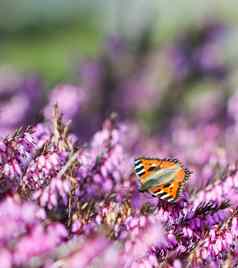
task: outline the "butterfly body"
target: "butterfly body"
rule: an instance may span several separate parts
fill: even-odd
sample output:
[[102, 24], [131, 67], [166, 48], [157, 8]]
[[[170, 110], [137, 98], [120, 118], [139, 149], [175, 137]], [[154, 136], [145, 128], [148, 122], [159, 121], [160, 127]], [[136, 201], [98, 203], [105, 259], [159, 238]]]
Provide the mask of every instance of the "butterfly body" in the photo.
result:
[[142, 158], [136, 158], [134, 165], [135, 171], [138, 178], [139, 186], [139, 191], [143, 192], [146, 191], [150, 192], [152, 195], [168, 201], [169, 202], [175, 202], [179, 196], [180, 193], [191, 172], [184, 168], [182, 164], [178, 160], [174, 159], [170, 159]]

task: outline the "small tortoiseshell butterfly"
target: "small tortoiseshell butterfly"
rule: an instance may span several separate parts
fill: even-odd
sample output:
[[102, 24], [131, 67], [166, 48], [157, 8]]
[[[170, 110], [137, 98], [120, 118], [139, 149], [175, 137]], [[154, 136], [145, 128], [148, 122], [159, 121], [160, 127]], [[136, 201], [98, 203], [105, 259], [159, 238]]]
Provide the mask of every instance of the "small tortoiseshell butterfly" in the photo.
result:
[[189, 170], [185, 169], [181, 163], [176, 159], [167, 159], [145, 158], [143, 157], [135, 159], [134, 164], [135, 172], [139, 180], [139, 191], [143, 192], [147, 191], [153, 195], [169, 202], [175, 202], [178, 198], [182, 190], [185, 183], [188, 179], [191, 173]]

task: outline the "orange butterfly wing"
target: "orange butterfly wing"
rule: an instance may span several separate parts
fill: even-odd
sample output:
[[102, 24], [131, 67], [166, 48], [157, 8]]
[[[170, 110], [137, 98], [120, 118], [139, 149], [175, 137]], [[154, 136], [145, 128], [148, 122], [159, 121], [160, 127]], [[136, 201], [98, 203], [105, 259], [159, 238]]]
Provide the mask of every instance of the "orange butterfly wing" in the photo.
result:
[[164, 169], [172, 167], [177, 164], [179, 164], [179, 169], [176, 173], [175, 179], [170, 183], [158, 183], [158, 185], [152, 187], [148, 190], [152, 195], [157, 196], [170, 202], [176, 201], [183, 188], [183, 187], [189, 176], [191, 172], [186, 169], [184, 169], [182, 165], [178, 160], [174, 159], [157, 159], [143, 158], [139, 158], [135, 160], [135, 171], [139, 178], [141, 185], [145, 184], [149, 179], [150, 175], [152, 174], [155, 169]]
[[182, 189], [185, 182], [187, 181], [186, 174], [185, 170], [181, 167], [179, 171], [178, 171], [176, 175], [176, 179], [168, 186], [161, 184], [157, 186], [151, 188], [150, 191], [153, 195], [157, 195], [158, 194], [162, 191], [162, 192], [168, 194], [170, 199], [171, 198], [174, 200], [176, 200], [180, 193]]
[[[139, 158], [134, 161], [139, 161], [139, 167], [143, 167], [143, 172], [139, 173], [136, 174], [140, 176], [140, 179], [143, 184], [147, 179], [149, 174], [153, 173], [153, 172], [155, 168], [168, 168], [174, 165], [176, 163], [168, 160], [144, 158]], [[137, 170], [138, 165], [135, 164], [135, 169]]]

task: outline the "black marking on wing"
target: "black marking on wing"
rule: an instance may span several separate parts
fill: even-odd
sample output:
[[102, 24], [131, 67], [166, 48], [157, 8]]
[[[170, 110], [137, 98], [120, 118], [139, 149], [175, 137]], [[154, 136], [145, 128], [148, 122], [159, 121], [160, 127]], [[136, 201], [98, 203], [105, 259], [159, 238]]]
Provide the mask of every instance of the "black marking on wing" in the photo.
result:
[[136, 166], [135, 169], [136, 172], [139, 172], [145, 169], [144, 168], [143, 166]]
[[152, 171], [158, 168], [156, 166], [152, 166], [148, 168], [148, 171]]
[[170, 203], [174, 203], [175, 201], [173, 197], [168, 193], [164, 192], [158, 192], [160, 193], [156, 192], [158, 193], [154, 193], [153, 196], [159, 198], [161, 200], [166, 201]]
[[171, 182], [166, 182], [168, 183], [163, 184], [163, 187], [167, 188], [168, 187], [172, 184], [172, 180]]
[[142, 166], [137, 167], [136, 165], [135, 170], [137, 172], [139, 172], [144, 170], [144, 167]]
[[157, 192], [152, 194], [155, 196], [160, 197], [161, 197], [167, 194], [164, 192]]
[[144, 167], [139, 159], [136, 159], [134, 162], [134, 166], [136, 175], [139, 176], [143, 176], [145, 173]]
[[135, 173], [139, 176], [143, 176], [145, 173], [145, 171], [139, 173]]

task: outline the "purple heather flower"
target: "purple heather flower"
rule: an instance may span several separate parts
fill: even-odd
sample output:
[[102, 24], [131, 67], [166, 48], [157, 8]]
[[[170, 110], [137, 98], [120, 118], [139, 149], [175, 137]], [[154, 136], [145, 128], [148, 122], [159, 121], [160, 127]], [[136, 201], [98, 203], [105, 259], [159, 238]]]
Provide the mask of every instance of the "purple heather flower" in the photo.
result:
[[26, 129], [21, 129], [17, 131], [13, 136], [10, 136], [0, 141], [0, 170], [1, 176], [0, 174], [1, 188], [0, 190], [2, 194], [7, 191], [18, 187], [22, 177], [31, 160], [33, 159], [39, 148], [38, 140], [34, 132], [34, 128], [28, 128]]
[[72, 216], [72, 223], [71, 230], [73, 234], [89, 234], [97, 231], [99, 226], [103, 226], [105, 230], [106, 235], [111, 239], [115, 239], [121, 236], [124, 229], [126, 220], [130, 217], [131, 213], [131, 207], [130, 202], [127, 197], [121, 197], [115, 194], [110, 194], [104, 199], [100, 201], [95, 201], [95, 199], [91, 199], [90, 201], [81, 201], [81, 199], [77, 200], [76, 207]]
[[37, 139], [37, 144], [38, 148], [42, 148], [43, 145], [47, 143], [50, 139], [52, 134], [50, 128], [44, 123], [39, 123], [35, 125], [33, 129], [34, 129], [34, 135]]
[[167, 149], [167, 154], [174, 156], [176, 151], [176, 157], [182, 161], [187, 162], [186, 166], [188, 165], [193, 173], [188, 182], [190, 189], [196, 191], [210, 183], [223, 173], [228, 164], [227, 156], [227, 152], [225, 151], [222, 133], [223, 129], [218, 124], [214, 123], [198, 125], [192, 128], [185, 120], [177, 118], [173, 123], [171, 129], [172, 137], [165, 140], [165, 144], [170, 144]]
[[219, 43], [218, 45], [219, 40], [216, 40], [212, 42], [214, 43], [209, 43], [198, 49], [197, 53], [194, 57], [195, 59], [198, 63], [201, 69], [205, 72], [209, 72], [222, 70], [224, 68], [224, 64], [223, 59], [221, 55], [221, 45], [219, 48]]
[[[0, 86], [3, 86], [0, 90], [0, 102], [1, 106], [0, 111], [0, 136], [4, 136], [7, 134], [13, 133], [16, 128], [24, 126], [28, 124], [37, 122], [39, 114], [39, 112], [42, 107], [43, 100], [42, 83], [40, 79], [35, 75], [25, 77], [20, 75], [16, 77], [13, 74], [12, 81], [10, 79], [5, 82], [3, 78], [3, 85], [0, 81]], [[18, 108], [21, 107], [21, 109]]]
[[44, 226], [42, 222], [46, 217], [44, 210], [41, 209], [34, 204], [29, 202], [22, 202], [19, 197], [15, 195], [12, 197], [8, 197], [0, 203], [0, 220], [1, 224], [0, 233], [0, 249], [1, 261], [2, 267], [13, 267], [25, 264], [34, 256], [39, 256], [48, 252], [64, 241], [67, 236], [67, 232], [61, 223], [49, 223]]
[[171, 61], [175, 63], [175, 78], [179, 80], [183, 80], [190, 77], [197, 75], [213, 76], [218, 78], [222, 77], [226, 71], [225, 63], [221, 56], [221, 51], [222, 49], [221, 42], [224, 37], [225, 29], [224, 25], [218, 24], [205, 24], [202, 28], [197, 31], [189, 32], [183, 36], [169, 49], [170, 53]]
[[126, 266], [124, 267], [138, 268], [136, 267], [141, 268], [153, 268], [158, 266], [158, 261], [156, 256], [153, 252], [149, 253], [151, 252], [147, 253], [145, 257], [142, 257], [132, 262], [130, 266]]
[[140, 268], [139, 264], [146, 263], [148, 264], [148, 267], [153, 267], [156, 265], [158, 265], [156, 255], [156, 247], [165, 243], [166, 243], [164, 230], [158, 218], [151, 216], [145, 217], [147, 216], [139, 215], [127, 219], [126, 223], [127, 233], [128, 231], [128, 236], [125, 242], [124, 251], [122, 258], [123, 267], [136, 267], [136, 263]]
[[79, 163], [83, 163], [79, 166], [77, 178], [79, 185], [77, 196], [84, 197], [101, 197], [114, 191], [119, 193], [129, 189], [131, 182], [129, 178], [131, 172], [130, 168], [132, 160], [127, 154], [121, 144], [121, 139], [123, 136], [120, 131], [120, 127], [114, 126], [113, 122], [109, 119], [103, 124], [103, 129], [95, 134], [91, 142], [89, 149], [86, 150], [86, 154], [79, 155]]
[[102, 67], [100, 63], [98, 61], [94, 60], [83, 60], [81, 63], [79, 68], [80, 82], [83, 87], [89, 89], [89, 90], [94, 92], [97, 87], [100, 86], [100, 81], [102, 74]]
[[[152, 110], [157, 107], [158, 107], [161, 99], [161, 93], [156, 81], [153, 80], [153, 76], [150, 77], [145, 71], [144, 73], [135, 75], [134, 79], [129, 80], [124, 82], [120, 87], [119, 91], [119, 95], [120, 101], [117, 103], [123, 106], [123, 110], [129, 111], [133, 113], [142, 112], [146, 112]], [[152, 71], [148, 67], [148, 72]]]
[[[68, 255], [64, 256], [57, 261], [52, 265], [48, 266], [52, 268], [59, 264], [65, 267], [78, 268], [84, 268], [92, 266], [99, 267], [107, 267], [105, 268], [114, 267], [107, 265], [106, 258], [103, 258], [104, 254], [107, 254], [109, 247], [112, 243], [112, 242], [102, 235], [90, 233], [89, 237], [85, 237], [80, 239], [75, 240], [68, 245], [69, 249], [68, 251]], [[114, 257], [113, 255], [107, 257], [107, 258]], [[109, 259], [108, 264], [112, 261]], [[66, 247], [67, 250], [67, 244]]]
[[97, 120], [97, 115], [94, 115], [89, 121], [88, 118], [90, 112], [94, 106], [92, 102], [92, 94], [90, 89], [81, 87], [76, 85], [67, 84], [63, 84], [54, 88], [51, 92], [49, 96], [49, 101], [47, 105], [44, 109], [44, 114], [46, 119], [49, 120], [52, 118], [52, 114], [55, 106], [57, 104], [59, 108], [63, 115], [63, 119], [67, 122], [70, 122], [70, 129], [76, 136], [82, 140], [84, 140], [94, 131], [92, 131], [95, 127], [95, 123], [97, 124], [98, 118]]
[[71, 172], [73, 169], [73, 163], [66, 167], [71, 160], [69, 153], [65, 152], [56, 151], [54, 152], [49, 152], [45, 155], [42, 155], [31, 164], [27, 170], [26, 174], [23, 179], [24, 186], [31, 192], [31, 199], [37, 201], [41, 206], [46, 208], [49, 210], [56, 209], [60, 209], [62, 207], [66, 208], [68, 204], [69, 198], [72, 188], [72, 183], [70, 180], [72, 175], [68, 175], [68, 168]]
[[[157, 219], [138, 215], [137, 217], [126, 217], [124, 231], [125, 235], [121, 236], [120, 237], [119, 241], [111, 241], [107, 239], [101, 234], [95, 235], [95, 230], [91, 230], [86, 237], [81, 235], [81, 239], [77, 239], [71, 254], [69, 250], [68, 256], [64, 257], [60, 262], [71, 267], [78, 267], [77, 264], [81, 267], [86, 267], [90, 265], [94, 265], [100, 267], [154, 267], [158, 265], [154, 245], [160, 245], [163, 241], [163, 235], [162, 228]], [[107, 226], [114, 222], [120, 214], [113, 214], [113, 211], [107, 213], [111, 215], [106, 215], [104, 220], [100, 223], [98, 222], [99, 225], [107, 223]], [[142, 266], [136, 266], [136, 264], [140, 264]]]
[[46, 253], [53, 249], [60, 244], [66, 239], [68, 234], [63, 225], [59, 224], [60, 223], [55, 223], [45, 227], [42, 225], [38, 225], [33, 229], [29, 235], [24, 237], [19, 240], [16, 246], [16, 252], [13, 257], [15, 263], [18, 264], [25, 263], [32, 257], [42, 254]]
[[68, 201], [68, 196], [71, 189], [71, 179], [74, 175], [73, 169], [78, 153], [71, 136], [68, 133], [68, 128], [62, 123], [62, 115], [59, 114], [56, 106], [55, 108], [55, 113], [53, 119], [53, 128], [51, 129], [42, 124], [36, 125], [33, 134], [37, 137], [35, 147], [37, 148], [37, 152], [32, 156], [26, 164], [24, 171], [19, 178], [19, 185], [20, 183], [19, 192], [21, 193], [22, 197], [37, 201], [41, 206], [50, 210], [57, 208], [60, 209], [61, 205], [66, 206]]
[[4, 201], [0, 203], [1, 212], [0, 213], [1, 222], [0, 235], [0, 239], [1, 243], [9, 243], [15, 237], [21, 237], [26, 231], [27, 226], [33, 226], [37, 224], [40, 220], [45, 219], [45, 215], [44, 211], [32, 203], [22, 203], [18, 196], [12, 197], [7, 197]]
[[55, 178], [62, 167], [63, 167], [67, 160], [68, 154], [65, 152], [59, 152], [57, 148], [53, 148], [53, 149], [36, 157], [32, 162], [30, 162], [23, 178], [22, 179], [22, 183], [25, 184], [30, 191], [35, 191], [40, 189], [48, 185], [52, 178]]
[[230, 171], [228, 171], [228, 175], [221, 180], [209, 185], [204, 189], [200, 190], [194, 197], [194, 205], [198, 204], [203, 201], [208, 201], [212, 200], [220, 202], [224, 200], [226, 201], [230, 201], [234, 206], [237, 206], [237, 195], [238, 179], [238, 175], [236, 170], [232, 170], [232, 167], [230, 167]]
[[238, 225], [237, 216], [233, 213], [231, 217], [229, 218], [223, 223], [219, 225], [216, 225], [210, 229], [204, 239], [200, 240], [197, 246], [191, 255], [191, 264], [196, 265], [199, 267], [203, 267], [209, 263], [213, 263], [214, 267], [223, 266], [226, 260], [228, 260], [232, 255], [233, 257], [231, 260], [233, 263], [232, 267], [237, 265], [238, 262], [237, 255]]
[[49, 100], [49, 104], [45, 107], [44, 114], [47, 119], [51, 119], [53, 112], [53, 110], [56, 103], [63, 114], [66, 120], [70, 120], [74, 118], [82, 108], [82, 107], [87, 100], [87, 96], [85, 90], [77, 86], [67, 84], [63, 85], [58, 86], [50, 92]]
[[171, 222], [168, 221], [164, 226], [166, 232], [166, 242], [161, 245], [157, 247], [156, 252], [157, 258], [162, 261], [169, 257], [170, 253], [173, 253], [174, 257], [181, 258], [188, 253], [191, 252], [203, 235], [206, 234], [206, 230], [214, 226], [220, 222], [225, 220], [229, 217], [230, 213], [229, 209], [227, 208], [228, 204], [219, 204], [215, 202], [211, 203], [204, 203], [197, 207], [195, 207], [181, 211], [180, 218], [175, 219]]
[[[17, 126], [17, 123], [23, 121], [26, 114], [28, 110], [30, 104], [30, 100], [26, 98], [27, 97], [23, 94], [20, 94], [13, 96], [8, 102], [1, 104], [1, 110], [0, 117], [1, 125], [2, 127], [6, 127]], [[21, 109], [18, 108], [21, 107]]]
[[0, 267], [9, 268], [13, 267], [12, 266], [12, 256], [10, 251], [3, 248], [1, 248], [0, 251]]
[[59, 202], [62, 201], [63, 205], [66, 206], [68, 201], [68, 197], [71, 189], [71, 185], [69, 181], [68, 180], [64, 180], [64, 181], [60, 178], [55, 177], [57, 178], [52, 178], [47, 186], [34, 192], [32, 198], [32, 200], [38, 200], [40, 205], [40, 206], [45, 207], [50, 210], [58, 206], [59, 206]]

